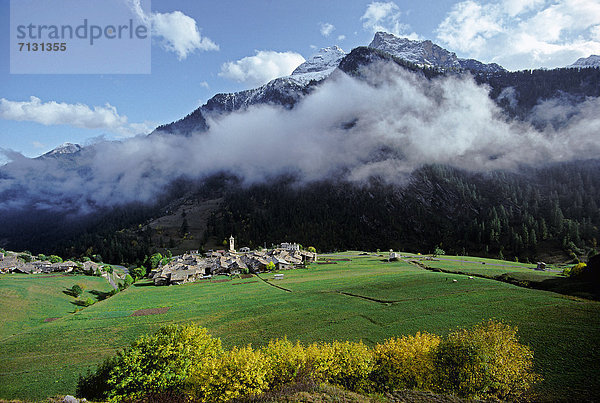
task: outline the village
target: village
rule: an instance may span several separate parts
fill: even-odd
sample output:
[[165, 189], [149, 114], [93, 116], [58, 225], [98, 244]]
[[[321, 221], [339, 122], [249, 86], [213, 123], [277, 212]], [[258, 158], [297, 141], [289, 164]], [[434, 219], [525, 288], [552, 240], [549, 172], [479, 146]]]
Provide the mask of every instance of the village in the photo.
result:
[[0, 273], [42, 274], [59, 273], [71, 273], [81, 269], [84, 273], [97, 274], [102, 268], [102, 264], [91, 261], [79, 262], [75, 262], [70, 260], [66, 261], [57, 261], [38, 259], [30, 255], [23, 253], [9, 252], [0, 252]]
[[[150, 272], [148, 276], [156, 286], [175, 285], [188, 283], [218, 275], [234, 276], [276, 270], [287, 270], [302, 267], [317, 260], [317, 252], [308, 250], [302, 250], [298, 243], [283, 243], [269, 250], [252, 250], [246, 247], [236, 251], [234, 236], [229, 238], [229, 250], [210, 251], [204, 255], [195, 250], [172, 258], [165, 262], [161, 262], [158, 267]], [[89, 260], [84, 262], [64, 261], [50, 257], [35, 257], [25, 253], [7, 252], [0, 252], [0, 273], [42, 274], [83, 272], [92, 275], [105, 275], [103, 265]]]
[[298, 243], [282, 243], [278, 247], [268, 250], [258, 250], [252, 251], [246, 247], [241, 248], [236, 252], [235, 245], [235, 240], [232, 235], [229, 240], [229, 250], [210, 251], [203, 256], [197, 251], [191, 251], [181, 256], [175, 257], [169, 262], [152, 271], [149, 276], [157, 286], [176, 285], [192, 282], [217, 275], [241, 275], [251, 273], [259, 273], [272, 270], [287, 270], [302, 267], [317, 260], [317, 253], [313, 251], [302, 250]]

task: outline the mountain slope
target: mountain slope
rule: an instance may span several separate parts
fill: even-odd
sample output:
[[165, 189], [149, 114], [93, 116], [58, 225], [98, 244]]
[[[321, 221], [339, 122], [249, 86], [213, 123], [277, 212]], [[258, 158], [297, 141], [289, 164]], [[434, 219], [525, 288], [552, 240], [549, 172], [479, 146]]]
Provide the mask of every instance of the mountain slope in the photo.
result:
[[327, 78], [336, 68], [346, 54], [340, 47], [331, 47], [323, 49], [297, 68], [290, 76], [278, 78], [260, 87], [235, 93], [229, 93], [217, 94], [205, 104], [181, 120], [158, 127], [153, 133], [189, 135], [206, 131], [209, 127], [207, 118], [217, 118], [225, 114], [244, 109], [254, 105], [275, 105], [290, 109], [302, 98], [309, 93], [317, 83]]
[[415, 64], [422, 67], [434, 67], [446, 69], [464, 69], [479, 72], [496, 72], [505, 71], [505, 69], [495, 63], [491, 64], [485, 64], [473, 59], [459, 59], [456, 54], [445, 49], [434, 43], [429, 40], [419, 41], [396, 37], [395, 35], [383, 32], [377, 32], [369, 47], [386, 52], [396, 57]]
[[573, 68], [584, 68], [593, 67], [597, 68], [600, 67], [600, 55], [592, 55], [587, 58], [581, 58], [571, 65], [566, 67]]

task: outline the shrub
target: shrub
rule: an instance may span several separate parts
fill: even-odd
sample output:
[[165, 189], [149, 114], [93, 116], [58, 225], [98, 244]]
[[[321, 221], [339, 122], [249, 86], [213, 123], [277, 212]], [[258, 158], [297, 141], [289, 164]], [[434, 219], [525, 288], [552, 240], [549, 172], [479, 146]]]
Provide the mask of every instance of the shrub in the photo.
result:
[[253, 395], [261, 393], [268, 388], [267, 375], [268, 362], [260, 350], [253, 350], [251, 346], [240, 348], [235, 347], [231, 350], [224, 353], [221, 357], [213, 359], [206, 365], [199, 368], [195, 367], [189, 381], [189, 391], [192, 396], [203, 401], [216, 402], [225, 402], [243, 396]]
[[138, 267], [131, 270], [131, 272], [133, 276], [136, 281], [145, 277], [147, 273], [147, 271], [145, 267], [143, 266], [139, 267]]
[[32, 261], [33, 259], [33, 257], [31, 255], [23, 253], [23, 254], [18, 255], [18, 259], [19, 259], [27, 263]]
[[439, 336], [426, 333], [418, 333], [414, 336], [407, 336], [400, 338], [393, 338], [375, 346], [374, 351], [374, 368], [371, 378], [379, 387], [389, 391], [397, 389], [409, 389], [432, 390], [434, 382], [434, 354], [441, 341]]
[[134, 283], [134, 281], [133, 277], [129, 274], [128, 273], [125, 277], [124, 282], [124, 288], [128, 288], [130, 286]]
[[97, 370], [93, 372], [88, 369], [86, 375], [79, 375], [76, 392], [76, 396], [80, 397], [84, 397], [90, 400], [97, 401], [105, 401], [108, 397], [108, 392], [110, 389], [108, 382], [109, 377], [112, 370], [116, 364], [116, 357], [110, 357], [100, 364], [98, 365]]
[[585, 272], [587, 268], [587, 264], [585, 263], [579, 263], [577, 264], [571, 268], [566, 268], [563, 272], [563, 274], [568, 276], [571, 277], [575, 277], [582, 276]]
[[317, 379], [334, 384], [342, 386], [353, 391], [363, 391], [369, 389], [369, 376], [373, 368], [373, 355], [371, 350], [361, 342], [357, 343], [335, 341], [331, 344], [325, 343], [313, 344], [306, 348], [306, 354], [307, 366], [310, 374]]
[[538, 375], [532, 372], [533, 360], [533, 353], [528, 347], [519, 343], [516, 336], [517, 328], [491, 320], [480, 324], [469, 330], [462, 329], [449, 335], [447, 339], [441, 342], [436, 351], [434, 360], [437, 372], [436, 380], [437, 388], [444, 393], [452, 393], [462, 397], [480, 397], [504, 399], [510, 399], [518, 397], [540, 379]]
[[[125, 398], [132, 399], [141, 397], [150, 393], [158, 393], [168, 390], [178, 390], [183, 389], [192, 369], [198, 374], [204, 371], [208, 363], [212, 363], [214, 358], [222, 354], [221, 340], [210, 337], [206, 329], [193, 325], [187, 325], [183, 326], [171, 325], [162, 328], [154, 335], [140, 337], [128, 348], [119, 352], [115, 358], [100, 366], [98, 371], [102, 370], [107, 376], [106, 389], [102, 392], [104, 396], [116, 400]], [[93, 386], [97, 382], [91, 385], [83, 384], [78, 388], [84, 390], [89, 386]], [[94, 378], [87, 377], [92, 382]], [[104, 367], [109, 366], [110, 370]]]
[[94, 304], [96, 302], [90, 297], [88, 297], [83, 303], [83, 305], [87, 307], [88, 306], [90, 306]]
[[83, 292], [83, 288], [80, 285], [76, 284], [70, 288], [72, 293], [75, 297], [79, 297]]
[[50, 261], [50, 263], [59, 263], [63, 262], [62, 258], [56, 255], [51, 255], [48, 257], [48, 261]]
[[284, 384], [298, 381], [307, 376], [306, 359], [306, 350], [298, 341], [295, 345], [286, 338], [283, 339], [271, 340], [268, 345], [261, 350], [269, 363], [267, 376], [267, 380], [270, 386], [280, 386]]

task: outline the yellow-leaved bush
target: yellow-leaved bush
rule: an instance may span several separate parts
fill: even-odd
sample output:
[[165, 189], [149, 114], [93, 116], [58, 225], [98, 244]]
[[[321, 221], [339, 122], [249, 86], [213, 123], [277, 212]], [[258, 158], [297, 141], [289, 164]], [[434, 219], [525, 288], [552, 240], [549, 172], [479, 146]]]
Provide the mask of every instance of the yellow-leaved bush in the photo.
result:
[[167, 326], [154, 335], [141, 337], [128, 348], [101, 364], [96, 372], [79, 378], [78, 396], [96, 400], [134, 400], [162, 393], [181, 394], [191, 401], [224, 402], [241, 397], [260, 394], [265, 391], [290, 383], [311, 379], [338, 385], [357, 392], [384, 392], [399, 389], [416, 389], [450, 393], [463, 397], [514, 399], [519, 397], [541, 378], [533, 372], [533, 353], [528, 347], [519, 343], [516, 328], [490, 319], [470, 329], [457, 330], [444, 338], [428, 333], [389, 339], [371, 349], [362, 342], [336, 341], [329, 343], [316, 343], [306, 346], [285, 338], [270, 341], [268, 345], [260, 349], [253, 349], [251, 345], [224, 350], [219, 339], [212, 338], [205, 329], [195, 325]]
[[126, 349], [119, 351], [116, 357], [110, 358], [100, 365], [95, 373], [89, 373], [85, 376], [80, 376], [76, 393], [89, 399], [119, 401], [126, 399], [130, 400], [151, 394], [171, 390], [178, 390], [182, 388], [192, 369], [196, 370], [207, 366], [223, 353], [220, 340], [212, 337], [207, 330], [196, 325], [170, 325], [162, 328], [155, 334], [142, 336]]
[[268, 362], [261, 350], [254, 350], [250, 345], [242, 348], [236, 347], [213, 360], [206, 366], [201, 366], [196, 369], [192, 369], [188, 382], [188, 393], [201, 401], [216, 402], [225, 402], [243, 396], [259, 394], [268, 388], [267, 378]]
[[519, 397], [533, 384], [542, 378], [533, 372], [533, 353], [530, 348], [519, 343], [517, 336], [517, 328], [503, 323], [491, 320], [477, 325], [471, 329], [461, 329], [450, 334], [436, 349], [434, 363], [436, 370], [436, 376], [435, 389], [441, 392], [455, 394], [462, 397], [476, 397], [506, 399]]
[[262, 349], [262, 352], [268, 361], [268, 367], [267, 380], [270, 387], [276, 387], [285, 384], [292, 383], [309, 376], [306, 361], [306, 349], [299, 342], [293, 343], [285, 337], [282, 339], [271, 340], [267, 346]]
[[309, 373], [313, 378], [341, 386], [354, 391], [363, 391], [368, 389], [369, 381], [369, 376], [373, 367], [373, 353], [366, 345], [361, 342], [358, 343], [333, 341], [333, 343], [318, 343], [312, 344], [306, 348], [306, 360]]
[[374, 369], [371, 375], [373, 382], [381, 388], [390, 391], [396, 389], [409, 389], [432, 390], [435, 377], [434, 354], [441, 341], [439, 336], [420, 332], [413, 336], [406, 336], [399, 338], [392, 338], [381, 344], [377, 344], [374, 349]]

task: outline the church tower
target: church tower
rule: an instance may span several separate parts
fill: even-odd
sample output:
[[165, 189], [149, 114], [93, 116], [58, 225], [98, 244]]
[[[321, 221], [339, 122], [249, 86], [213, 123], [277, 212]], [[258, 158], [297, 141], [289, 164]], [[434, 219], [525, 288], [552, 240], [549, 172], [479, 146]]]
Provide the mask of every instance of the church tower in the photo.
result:
[[234, 243], [235, 241], [233, 236], [230, 236], [229, 241], [229, 248], [230, 252], [235, 252], [235, 245]]

